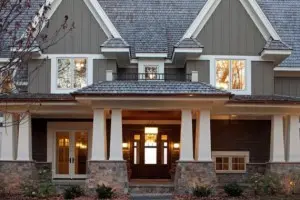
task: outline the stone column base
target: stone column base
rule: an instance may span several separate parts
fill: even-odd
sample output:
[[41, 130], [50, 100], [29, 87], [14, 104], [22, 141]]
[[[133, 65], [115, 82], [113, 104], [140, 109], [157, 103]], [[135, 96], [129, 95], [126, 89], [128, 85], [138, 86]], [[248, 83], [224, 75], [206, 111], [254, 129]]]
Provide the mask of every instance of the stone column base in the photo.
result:
[[178, 161], [177, 164], [174, 183], [175, 185], [175, 192], [179, 194], [193, 193], [192, 192], [193, 187], [197, 186], [198, 185], [205, 185], [216, 186], [217, 184], [217, 179], [215, 171], [213, 162], [207, 162], [187, 161]]
[[37, 172], [35, 164], [35, 162], [31, 161], [0, 161], [0, 182], [5, 188], [6, 192], [19, 193], [20, 191], [21, 184], [28, 180], [37, 180]]
[[87, 178], [86, 181], [86, 185], [88, 192], [92, 193], [97, 187], [97, 185], [101, 185], [104, 184], [104, 185], [112, 187], [116, 192], [121, 194], [128, 193], [128, 183], [127, 168], [126, 161], [89, 161]]
[[266, 170], [266, 172], [276, 173], [281, 175], [290, 173], [295, 172], [299, 172], [300, 174], [300, 161], [299, 163], [295, 163], [283, 162], [281, 163], [267, 163]]

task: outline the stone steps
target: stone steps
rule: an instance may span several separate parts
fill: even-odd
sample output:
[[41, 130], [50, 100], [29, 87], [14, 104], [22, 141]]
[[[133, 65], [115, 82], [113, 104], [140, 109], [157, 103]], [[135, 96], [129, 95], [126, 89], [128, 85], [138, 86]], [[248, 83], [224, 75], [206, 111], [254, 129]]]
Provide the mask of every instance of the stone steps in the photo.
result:
[[130, 195], [130, 199], [135, 200], [171, 200], [172, 198], [172, 194], [165, 193], [167, 194], [134, 194]]
[[129, 193], [132, 194], [172, 194], [174, 191], [174, 187], [173, 183], [130, 183], [129, 186]]

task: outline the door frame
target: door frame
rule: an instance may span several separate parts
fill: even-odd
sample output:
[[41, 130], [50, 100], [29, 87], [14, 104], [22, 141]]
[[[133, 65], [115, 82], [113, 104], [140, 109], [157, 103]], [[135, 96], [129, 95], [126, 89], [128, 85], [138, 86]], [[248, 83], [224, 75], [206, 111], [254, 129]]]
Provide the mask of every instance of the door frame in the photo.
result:
[[52, 163], [52, 178], [63, 179], [84, 179], [88, 176], [86, 175], [78, 175], [72, 174], [69, 170], [69, 175], [60, 175], [56, 174], [56, 132], [62, 131], [68, 132], [72, 132], [70, 135], [70, 143], [71, 145], [72, 136], [75, 140], [74, 133], [77, 131], [84, 131], [88, 132], [88, 157], [87, 161], [90, 160], [91, 156], [92, 134], [92, 122], [48, 122], [47, 127], [47, 162]]

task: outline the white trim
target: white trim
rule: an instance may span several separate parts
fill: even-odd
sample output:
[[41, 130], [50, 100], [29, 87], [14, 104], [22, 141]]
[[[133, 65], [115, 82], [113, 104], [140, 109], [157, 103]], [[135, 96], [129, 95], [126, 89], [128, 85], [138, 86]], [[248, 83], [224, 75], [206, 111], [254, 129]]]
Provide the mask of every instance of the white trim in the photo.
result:
[[87, 61], [87, 85], [91, 85], [93, 82], [93, 57], [91, 56], [85, 56], [78, 54], [80, 55], [75, 54], [69, 57], [67, 55], [61, 54], [60, 56], [54, 57], [51, 58], [51, 93], [69, 93], [78, 90], [78, 88], [74, 89], [58, 89], [57, 86], [57, 59], [62, 58], [70, 58], [74, 59], [75, 58], [85, 58]]
[[[250, 155], [249, 151], [212, 151], [212, 158], [214, 163], [216, 163], [216, 157], [228, 157], [229, 159], [229, 170], [216, 170], [216, 173], [246, 173], [247, 169], [246, 166], [248, 162], [249, 164], [249, 159]], [[245, 158], [245, 170], [232, 170], [232, 157], [241, 157]]]
[[10, 61], [10, 59], [8, 58], [0, 58], [0, 63], [5, 63]]
[[141, 58], [167, 58], [168, 54], [166, 53], [136, 53], [136, 57]]
[[112, 36], [111, 35], [115, 38], [121, 38], [121, 36], [103, 9], [97, 0], [83, 0], [86, 4], [89, 9], [99, 24], [103, 29], [108, 37]]
[[217, 57], [221, 59], [245, 59], [253, 61], [268, 61], [270, 60], [266, 60], [264, 59], [260, 57], [262, 56], [249, 56], [233, 55], [203, 55], [199, 56], [196, 60], [211, 60], [216, 58]]
[[203, 48], [175, 48], [174, 53], [200, 53], [200, 55], [203, 51]]
[[128, 52], [129, 54], [129, 48], [128, 47], [124, 48], [113, 48], [101, 47], [101, 52], [109, 53], [118, 52], [126, 52], [127, 53]]
[[[85, 175], [73, 175], [72, 177], [72, 174], [66, 176], [62, 175], [56, 175], [56, 134], [54, 134], [58, 131], [67, 131], [71, 132], [78, 131], [87, 131], [88, 133], [88, 141], [90, 141], [90, 137], [92, 136], [92, 122], [48, 122], [47, 127], [47, 162], [52, 162], [52, 177], [55, 178], [84, 178], [87, 176]], [[90, 148], [88, 148], [88, 161], [90, 158]], [[88, 147], [91, 147], [90, 143], [88, 143]]]
[[261, 54], [262, 57], [269, 55], [274, 55], [272, 56], [280, 55], [278, 56], [283, 55], [284, 55], [288, 56], [292, 54], [292, 50], [263, 50]]
[[210, 65], [210, 84], [215, 87], [216, 85], [216, 60], [245, 60], [246, 62], [245, 72], [246, 76], [246, 86], [245, 90], [229, 90], [231, 93], [239, 95], [251, 95], [252, 91], [252, 62], [253, 60], [246, 56], [207, 56], [208, 59], [209, 57]]
[[275, 40], [281, 40], [279, 35], [277, 33], [268, 19], [256, 1], [257, 0], [240, 0], [241, 3], [244, 7], [247, 12], [250, 16], [253, 21], [262, 34], [265, 39], [267, 40], [271, 37], [270, 36]]
[[79, 57], [87, 57], [93, 59], [107, 59], [104, 55], [100, 54], [43, 54], [42, 56], [31, 58], [34, 59], [50, 59], [60, 57], [76, 58]]
[[293, 72], [300, 71], [300, 67], [276, 67], [275, 66], [274, 71], [289, 71]]
[[222, 1], [220, 0], [208, 0], [196, 18], [185, 33], [182, 38], [183, 39], [187, 38], [196, 37], [200, 32], [211, 16], [220, 3]]
[[[259, 30], [262, 34], [265, 40], [267, 40], [271, 37], [275, 40], [281, 40], [279, 36], [270, 22], [260, 7], [257, 3], [256, 0], [239, 0]], [[221, 0], [208, 0], [196, 18], [183, 36], [182, 39], [194, 37], [194, 38], [198, 36], [198, 35], [201, 31], [218, 6], [220, 4]]]

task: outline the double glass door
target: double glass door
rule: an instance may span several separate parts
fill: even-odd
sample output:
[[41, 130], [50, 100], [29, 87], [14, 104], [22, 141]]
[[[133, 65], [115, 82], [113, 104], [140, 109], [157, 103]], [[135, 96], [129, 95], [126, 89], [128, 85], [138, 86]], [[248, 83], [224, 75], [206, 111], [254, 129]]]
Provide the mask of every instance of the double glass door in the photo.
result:
[[87, 171], [88, 149], [88, 131], [57, 131], [55, 134], [55, 158], [56, 156], [55, 162], [55, 173], [54, 178], [86, 178]]

